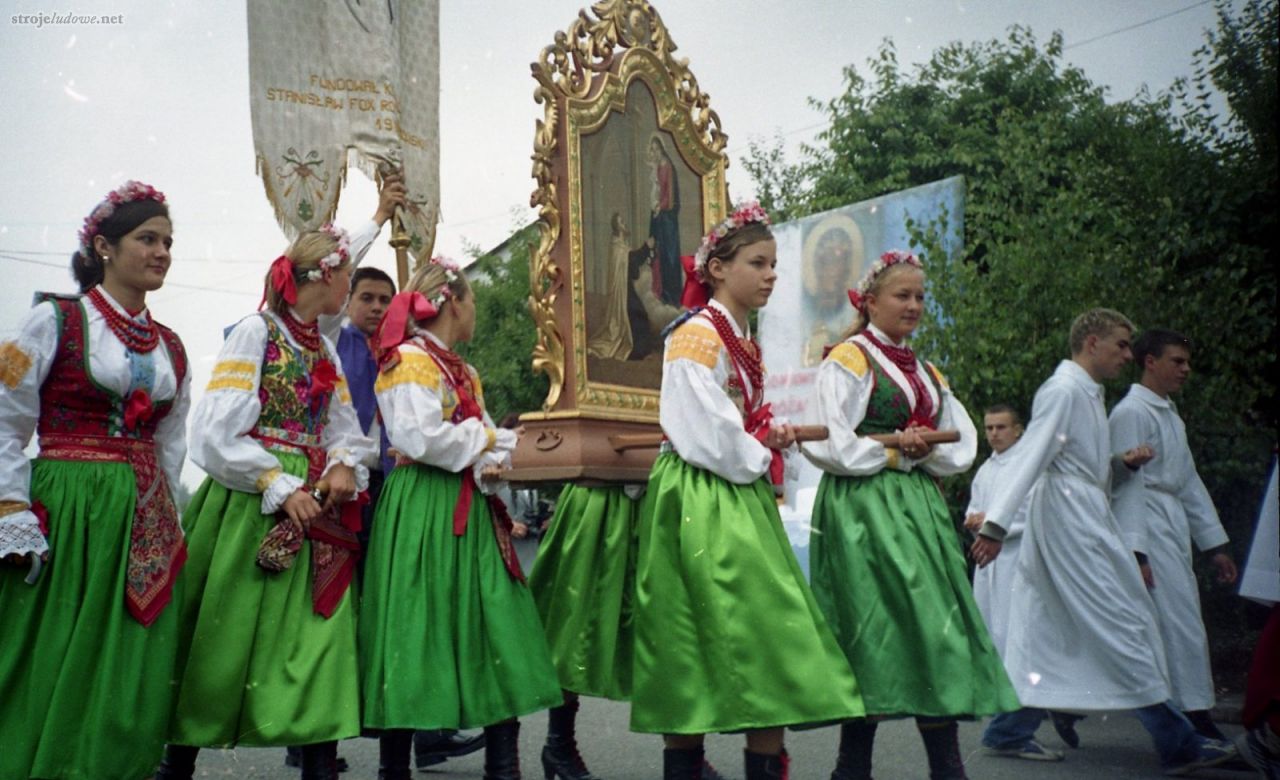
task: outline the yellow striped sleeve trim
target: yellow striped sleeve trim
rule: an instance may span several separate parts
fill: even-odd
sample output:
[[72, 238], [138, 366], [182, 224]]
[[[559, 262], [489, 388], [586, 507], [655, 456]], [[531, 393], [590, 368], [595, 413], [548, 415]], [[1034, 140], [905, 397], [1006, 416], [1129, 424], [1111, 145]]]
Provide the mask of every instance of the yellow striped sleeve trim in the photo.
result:
[[32, 358], [14, 341], [7, 341], [0, 344], [0, 382], [11, 389], [15, 389], [30, 369], [32, 364]]
[[868, 366], [865, 353], [857, 346], [848, 342], [843, 342], [832, 349], [826, 359], [835, 362], [859, 378], [865, 376], [868, 370]]
[[931, 363], [926, 362], [926, 364], [933, 375], [939, 383], [944, 389], [950, 389], [947, 381], [940, 371]]
[[894, 470], [900, 470], [901, 462], [901, 451], [897, 448], [889, 447], [885, 449], [887, 460], [887, 467]]
[[383, 373], [380, 373], [375, 383], [375, 392], [383, 392], [403, 384], [415, 384], [423, 386], [438, 394], [441, 387], [441, 372], [434, 360], [425, 354], [407, 350], [402, 348], [400, 352], [400, 359], [398, 363]]
[[715, 332], [696, 324], [687, 323], [676, 330], [666, 348], [665, 361], [670, 362], [682, 359], [687, 359], [709, 368], [714, 368], [719, 360], [722, 344]]
[[344, 377], [339, 377], [336, 387], [336, 390], [339, 401], [346, 404], [350, 404], [352, 401], [348, 385]]
[[225, 360], [215, 364], [210, 381], [206, 389], [207, 392], [223, 389], [230, 389], [250, 392], [254, 391], [254, 381], [257, 370], [257, 365], [251, 361]]
[[255, 482], [256, 491], [260, 493], [265, 491], [283, 472], [280, 468], [273, 468], [262, 473]]
[[27, 510], [29, 507], [29, 503], [10, 500], [0, 501], [0, 517], [1, 517]]

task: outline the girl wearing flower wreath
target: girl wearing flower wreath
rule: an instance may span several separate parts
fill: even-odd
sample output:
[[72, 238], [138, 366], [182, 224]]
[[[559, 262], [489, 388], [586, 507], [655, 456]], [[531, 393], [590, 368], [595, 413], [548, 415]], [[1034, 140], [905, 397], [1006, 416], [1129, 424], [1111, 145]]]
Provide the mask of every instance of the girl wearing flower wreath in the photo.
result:
[[422, 265], [392, 302], [376, 337], [381, 357], [375, 392], [387, 435], [398, 455], [395, 467], [385, 481], [373, 524], [363, 583], [360, 647], [364, 726], [381, 731], [379, 778], [410, 778], [409, 757], [413, 730], [484, 728], [486, 739], [485, 777], [494, 780], [519, 779], [517, 717], [561, 703], [560, 688], [548, 654], [542, 629], [511, 541], [512, 522], [501, 503], [486, 495], [497, 486], [484, 475], [508, 462], [519, 433], [495, 427], [485, 410], [480, 377], [452, 350], [457, 342], [470, 340], [475, 329], [476, 304], [467, 280], [454, 265], [438, 258]]
[[342, 309], [348, 290], [351, 264], [346, 233], [328, 226], [302, 235], [270, 266], [263, 298], [269, 310], [242, 319], [227, 336], [205, 393], [192, 416], [191, 458], [209, 474], [184, 516], [192, 551], [183, 593], [184, 646], [180, 654], [179, 692], [167, 752], [156, 778], [190, 778], [199, 746], [302, 746], [303, 778], [336, 778], [336, 740], [360, 734], [355, 609], [349, 587], [354, 569], [359, 508], [351, 499], [367, 486], [367, 470], [361, 464], [377, 447], [362, 434], [333, 345], [319, 334], [316, 318]]
[[[184, 422], [190, 398], [186, 356], [177, 335], [150, 319], [145, 295], [161, 287], [171, 263], [172, 226], [163, 193], [132, 180], [102, 200], [85, 221], [71, 266], [83, 296], [38, 295], [15, 340], [0, 343], [0, 561], [0, 593], [0, 779], [95, 777], [134, 780], [148, 775], [162, 746], [169, 708], [178, 629], [177, 610], [167, 605], [187, 553], [173, 496], [185, 455]], [[30, 463], [22, 453], [34, 430], [39, 435], [40, 455]]]
[[[926, 748], [932, 778], [963, 778], [965, 774], [957, 739], [956, 719], [1018, 709], [1018, 702], [972, 597], [963, 554], [936, 478], [967, 471], [976, 455], [976, 428], [934, 365], [919, 360], [906, 343], [924, 311], [924, 274], [918, 258], [906, 252], [889, 252], [873, 265], [849, 297], [858, 313], [843, 341], [831, 350], [818, 369], [814, 420], [830, 428], [828, 440], [803, 444], [803, 453], [823, 471], [814, 509], [810, 552], [813, 590], [857, 676], [869, 717], [843, 725], [834, 780], [869, 778], [876, 720], [914, 715]], [[959, 442], [929, 446], [919, 434], [930, 429], [957, 429]], [[886, 447], [868, 435], [901, 432], [900, 447]]]
[[843, 720], [864, 714], [856, 682], [806, 583], [777, 513], [775, 491], [783, 477], [782, 450], [794, 443], [794, 428], [773, 420], [768, 405], [763, 403], [764, 371], [756, 342], [749, 337], [748, 313], [766, 304], [775, 282], [776, 248], [764, 210], [754, 203], [740, 208], [703, 240], [696, 257], [683, 259], [688, 279], [683, 302], [693, 310], [677, 321], [666, 342], [659, 419], [667, 439], [652, 471], [639, 517], [632, 730], [665, 734], [664, 777], [685, 780], [701, 776], [705, 732], [746, 732], [745, 771], [748, 779], [786, 777], [783, 727]]

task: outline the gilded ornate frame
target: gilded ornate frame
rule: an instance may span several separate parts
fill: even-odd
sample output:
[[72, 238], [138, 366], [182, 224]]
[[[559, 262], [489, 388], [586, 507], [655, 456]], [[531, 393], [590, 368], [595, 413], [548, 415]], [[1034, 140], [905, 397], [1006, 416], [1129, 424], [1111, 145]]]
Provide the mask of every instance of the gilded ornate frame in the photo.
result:
[[[669, 132], [686, 164], [700, 177], [703, 233], [727, 214], [725, 134], [685, 60], [672, 57], [676, 47], [655, 8], [645, 0], [603, 0], [592, 5], [593, 18], [584, 9], [566, 31], [556, 33], [555, 42], [543, 50], [532, 68], [536, 81], [535, 100], [544, 105], [544, 118], [537, 122], [533, 156], [536, 187], [530, 201], [539, 211], [539, 242], [532, 255], [530, 308], [538, 332], [532, 368], [546, 374], [551, 384], [539, 418], [587, 417], [649, 423], [657, 421], [658, 391], [590, 380], [587, 374], [584, 281], [581, 137], [600, 130], [614, 113], [625, 112], [627, 88], [637, 79], [643, 80], [655, 99], [659, 129]], [[568, 299], [561, 297], [567, 285]]]

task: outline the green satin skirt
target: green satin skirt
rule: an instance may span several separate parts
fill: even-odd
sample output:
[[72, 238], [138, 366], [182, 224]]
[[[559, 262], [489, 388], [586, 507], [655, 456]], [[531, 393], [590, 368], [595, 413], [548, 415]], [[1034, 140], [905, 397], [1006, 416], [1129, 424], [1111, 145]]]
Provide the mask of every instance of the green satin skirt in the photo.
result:
[[[360, 730], [356, 643], [356, 609], [350, 589], [327, 620], [313, 610], [310, 542], [306, 540], [291, 569], [271, 574], [255, 564], [259, 545], [276, 520], [260, 513], [261, 495], [230, 490], [207, 477], [183, 515], [190, 548], [183, 601], [183, 627], [179, 694], [169, 740], [175, 744], [212, 747], [300, 745], [357, 736]], [[275, 453], [286, 473], [304, 478], [308, 465], [302, 455]]]
[[[28, 568], [0, 564], [0, 779], [25, 780], [29, 777], [139, 780], [152, 774], [161, 757], [172, 698], [172, 678], [177, 646], [177, 610], [171, 602], [151, 625], [145, 628], [126, 611], [125, 582], [136, 493], [134, 476], [128, 464], [36, 460], [33, 464], [30, 496], [48, 509], [50, 559], [34, 587], [23, 582]], [[179, 575], [173, 598], [177, 599], [185, 572]]]
[[640, 514], [637, 574], [634, 685], [631, 728], [640, 732], [688, 734], [819, 724], [858, 717], [864, 714], [858, 686], [807, 585], [781, 523], [772, 491], [765, 478], [746, 486], [735, 485], [706, 470], [689, 465], [672, 453], [663, 453], [655, 463]]
[[621, 486], [586, 487], [569, 484], [562, 491], [528, 581], [540, 614], [561, 687], [576, 694], [626, 701], [631, 695], [633, 628], [632, 620], [636, 551], [636, 524], [639, 502], [628, 497]]
[[1017, 710], [1019, 703], [974, 602], [961, 547], [940, 490], [927, 473], [886, 470], [871, 477], [822, 476], [813, 513], [810, 555], [813, 591], [858, 678], [868, 714], [894, 716], [968, 717]]
[[366, 564], [359, 633], [364, 726], [377, 729], [464, 729], [481, 727], [560, 704], [563, 698], [529, 588], [508, 573], [498, 548], [488, 505], [478, 490], [473, 497], [464, 534], [454, 536], [452, 516], [462, 482], [462, 475], [419, 464], [397, 466], [385, 481], [376, 511]]

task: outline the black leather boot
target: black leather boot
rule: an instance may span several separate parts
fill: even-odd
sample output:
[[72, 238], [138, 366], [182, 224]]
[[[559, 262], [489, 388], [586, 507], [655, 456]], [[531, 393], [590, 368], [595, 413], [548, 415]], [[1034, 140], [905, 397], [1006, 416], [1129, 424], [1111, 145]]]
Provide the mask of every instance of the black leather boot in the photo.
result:
[[600, 780], [587, 769], [578, 749], [575, 732], [576, 715], [579, 708], [579, 701], [576, 695], [566, 694], [565, 703], [549, 710], [547, 739], [542, 751], [541, 760], [546, 780]]
[[968, 780], [964, 768], [963, 759], [958, 743], [958, 727], [956, 721], [952, 719], [925, 717], [917, 717], [916, 722], [925, 747], [929, 763], [931, 780]]
[[788, 780], [788, 759], [785, 750], [779, 754], [766, 754], [756, 753], [749, 750], [744, 750], [744, 757], [746, 780]]
[[676, 749], [666, 748], [663, 753], [663, 780], [700, 780], [702, 775], [704, 760], [704, 752], [703, 748]]
[[300, 746], [301, 770], [301, 780], [338, 780], [337, 759], [337, 741], [331, 741]]
[[484, 780], [520, 780], [521, 776], [518, 749], [518, 737], [520, 725], [518, 721], [512, 721], [486, 726], [484, 730], [486, 739], [484, 775]]
[[830, 780], [871, 780], [873, 746], [877, 727], [877, 723], [864, 719], [842, 723], [837, 763]]
[[414, 731], [405, 729], [384, 729], [379, 738], [379, 765], [378, 780], [409, 780], [412, 776], [409, 764]]
[[200, 749], [196, 747], [169, 744], [165, 746], [164, 754], [153, 780], [190, 780], [193, 776], [195, 763]]

